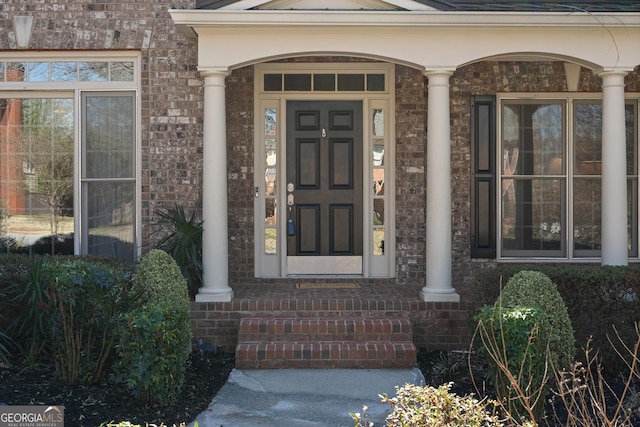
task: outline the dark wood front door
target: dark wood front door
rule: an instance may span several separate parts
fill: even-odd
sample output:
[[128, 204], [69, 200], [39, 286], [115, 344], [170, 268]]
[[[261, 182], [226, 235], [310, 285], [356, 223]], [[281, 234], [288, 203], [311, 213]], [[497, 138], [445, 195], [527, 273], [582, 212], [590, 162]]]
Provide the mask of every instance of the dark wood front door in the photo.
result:
[[287, 245], [288, 257], [362, 257], [362, 242], [362, 103], [355, 101], [288, 101], [287, 109], [287, 203], [294, 203], [287, 207], [287, 218], [291, 220]]

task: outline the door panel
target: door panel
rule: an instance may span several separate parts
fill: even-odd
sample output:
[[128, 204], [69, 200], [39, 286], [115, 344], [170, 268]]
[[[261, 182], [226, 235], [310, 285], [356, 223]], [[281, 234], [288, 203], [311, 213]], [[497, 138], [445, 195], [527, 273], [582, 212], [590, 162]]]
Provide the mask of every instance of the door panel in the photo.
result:
[[[350, 272], [361, 271], [362, 235], [362, 103], [354, 101], [289, 101], [287, 105], [287, 184], [292, 184], [286, 194], [295, 197], [290, 216], [295, 221], [295, 235], [288, 236], [287, 253], [289, 257], [301, 257], [316, 256], [326, 266], [328, 257], [360, 257], [360, 267], [354, 267], [355, 263], [347, 261]], [[314, 273], [313, 261], [305, 261], [306, 273]], [[336, 265], [340, 264], [336, 258]]]

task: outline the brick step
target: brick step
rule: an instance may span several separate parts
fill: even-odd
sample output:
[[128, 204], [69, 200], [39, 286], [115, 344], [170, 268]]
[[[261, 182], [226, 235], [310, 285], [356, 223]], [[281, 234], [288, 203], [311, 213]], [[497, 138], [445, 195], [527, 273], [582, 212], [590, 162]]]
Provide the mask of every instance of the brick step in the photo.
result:
[[356, 318], [293, 318], [271, 317], [247, 317], [241, 319], [239, 330], [239, 342], [272, 342], [276, 341], [295, 342], [342, 341], [406, 341], [411, 342], [413, 338], [412, 325], [410, 320], [402, 318], [395, 319], [377, 318], [370, 319]]
[[336, 341], [332, 342], [300, 343], [275, 342], [271, 343], [244, 343], [240, 342], [236, 348], [235, 359], [235, 366], [239, 369], [270, 369], [325, 368], [363, 368], [367, 369], [384, 368], [411, 368], [416, 366], [416, 348], [412, 342], [377, 342]]
[[299, 318], [270, 316], [268, 317], [243, 317], [240, 322], [238, 342], [235, 358], [236, 367], [244, 369], [319, 368], [397, 368], [414, 367], [416, 363], [416, 350], [413, 340], [412, 324], [410, 320], [403, 318]]

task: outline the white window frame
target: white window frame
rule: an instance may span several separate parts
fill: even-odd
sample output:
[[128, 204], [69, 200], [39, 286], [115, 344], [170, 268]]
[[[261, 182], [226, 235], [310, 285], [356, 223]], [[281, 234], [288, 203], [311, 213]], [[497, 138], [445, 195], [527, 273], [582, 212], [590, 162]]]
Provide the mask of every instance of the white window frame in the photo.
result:
[[65, 97], [74, 99], [74, 205], [74, 254], [79, 255], [83, 254], [83, 234], [86, 228], [82, 222], [84, 201], [82, 195], [81, 179], [82, 143], [82, 135], [81, 96], [83, 92], [88, 91], [96, 93], [103, 92], [135, 92], [136, 99], [134, 123], [136, 124], [135, 137], [135, 157], [134, 161], [135, 193], [134, 256], [138, 259], [141, 254], [141, 167], [140, 163], [141, 153], [141, 130], [139, 124], [141, 120], [141, 111], [139, 97], [141, 86], [141, 57], [139, 52], [123, 51], [89, 51], [80, 53], [76, 52], [58, 52], [54, 54], [46, 52], [19, 51], [0, 53], [0, 62], [107, 62], [133, 62], [133, 81], [109, 81], [99, 82], [83, 81], [61, 82], [31, 82], [27, 81], [11, 82], [0, 81], [0, 97], [27, 98]]
[[[602, 101], [602, 93], [560, 93], [505, 93], [496, 95], [496, 113], [497, 121], [496, 125], [497, 143], [495, 160], [497, 165], [496, 176], [496, 226], [497, 238], [496, 258], [502, 262], [517, 262], [530, 261], [587, 263], [600, 261], [601, 256], [575, 256], [573, 233], [574, 227], [573, 215], [574, 163], [573, 153], [574, 145], [574, 106], [576, 102], [585, 101]], [[562, 213], [565, 224], [564, 239], [565, 237], [566, 252], [564, 256], [511, 256], [504, 255], [502, 237], [502, 220], [503, 138], [502, 123], [503, 101], [532, 101], [539, 101], [562, 102], [564, 106], [564, 154], [565, 205]], [[636, 250], [636, 255], [629, 255], [629, 260], [634, 261], [640, 260], [640, 239], [638, 229], [640, 225], [640, 198], [638, 181], [640, 177], [640, 93], [625, 93], [625, 104], [633, 104], [635, 108], [635, 125], [636, 169], [634, 175], [627, 175], [627, 179], [635, 179], [636, 185], [636, 206], [632, 206], [632, 213], [635, 229], [631, 237]]]
[[[254, 180], [255, 191], [254, 206], [255, 276], [263, 278], [297, 277], [287, 272], [286, 235], [286, 214], [277, 214], [277, 253], [272, 255], [265, 253], [265, 202], [266, 198], [264, 144], [264, 112], [266, 108], [277, 108], [277, 128], [276, 197], [278, 208], [282, 213], [286, 204], [286, 105], [288, 100], [354, 100], [363, 102], [363, 178], [363, 247], [362, 274], [355, 277], [395, 278], [395, 68], [393, 64], [377, 63], [265, 63], [255, 65], [254, 80]], [[385, 90], [368, 92], [280, 91], [263, 91], [263, 75], [272, 73], [288, 73], [385, 74]], [[385, 151], [384, 158], [385, 188], [384, 199], [385, 219], [384, 223], [385, 249], [383, 255], [373, 255], [373, 199], [371, 187], [373, 168], [372, 118], [370, 113], [379, 108], [385, 109]], [[354, 277], [354, 275], [336, 274], [329, 274], [333, 277]], [[325, 275], [305, 275], [305, 277], [328, 277]]]

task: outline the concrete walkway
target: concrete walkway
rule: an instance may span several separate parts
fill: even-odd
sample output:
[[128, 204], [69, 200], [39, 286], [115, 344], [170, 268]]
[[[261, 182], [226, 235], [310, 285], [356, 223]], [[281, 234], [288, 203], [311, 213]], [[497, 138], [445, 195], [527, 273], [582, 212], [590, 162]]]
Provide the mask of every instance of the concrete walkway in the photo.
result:
[[374, 427], [383, 427], [385, 418], [390, 411], [389, 405], [380, 403], [379, 394], [385, 393], [391, 397], [395, 396], [396, 386], [401, 386], [407, 383], [424, 384], [424, 378], [419, 369], [338, 369], [232, 370], [227, 382], [217, 394], [207, 409], [197, 417], [190, 427], [198, 422], [200, 427], [331, 427], [354, 426], [355, 422], [348, 413], [361, 412], [363, 405], [368, 406], [367, 414], [370, 421], [374, 422]]

